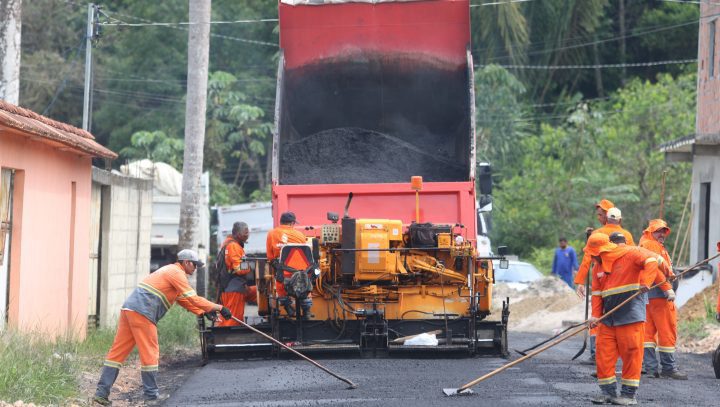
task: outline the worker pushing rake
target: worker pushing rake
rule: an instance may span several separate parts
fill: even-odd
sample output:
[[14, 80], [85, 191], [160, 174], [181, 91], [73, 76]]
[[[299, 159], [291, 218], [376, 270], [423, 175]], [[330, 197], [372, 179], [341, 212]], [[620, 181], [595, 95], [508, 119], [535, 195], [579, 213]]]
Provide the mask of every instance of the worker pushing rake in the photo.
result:
[[[654, 288], [666, 286], [669, 282], [665, 279], [657, 280], [657, 260], [647, 251], [640, 248], [613, 244], [605, 234], [594, 234], [588, 241], [585, 253], [592, 256], [600, 265], [599, 270], [593, 274], [593, 315], [582, 323], [551, 338], [547, 343], [529, 352], [524, 356], [467, 383], [459, 388], [443, 388], [444, 394], [448, 396], [473, 394], [471, 388], [481, 382], [503, 371], [545, 351], [584, 331], [589, 327], [599, 327], [599, 337], [597, 369], [601, 394], [591, 400], [596, 404], [636, 405], [635, 392], [639, 385], [642, 360], [642, 326], [645, 316], [643, 294]], [[623, 357], [623, 367], [620, 396], [616, 394], [617, 389], [615, 367], [619, 355]], [[668, 280], [675, 279], [703, 265], [720, 256], [719, 253], [709, 258], [701, 261], [672, 277]], [[720, 241], [716, 245], [720, 253]], [[633, 330], [640, 330], [639, 334]]]

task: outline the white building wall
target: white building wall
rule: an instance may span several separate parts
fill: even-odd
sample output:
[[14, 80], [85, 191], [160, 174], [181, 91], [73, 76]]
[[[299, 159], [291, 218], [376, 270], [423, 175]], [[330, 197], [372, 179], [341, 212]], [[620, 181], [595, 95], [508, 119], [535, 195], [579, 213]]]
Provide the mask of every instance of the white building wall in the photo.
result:
[[127, 297], [142, 279], [149, 274], [150, 258], [150, 233], [152, 222], [152, 181], [143, 179], [130, 177], [95, 169], [93, 173], [93, 180], [104, 185], [103, 196], [103, 209], [101, 261], [101, 290], [100, 323], [103, 327], [111, 327], [115, 325], [121, 307]]
[[[708, 240], [708, 250], [709, 256], [713, 256], [717, 251], [716, 244], [720, 239], [720, 160], [718, 156], [714, 155], [696, 155], [693, 156], [693, 177], [692, 206], [692, 228], [690, 232], [690, 265], [704, 259], [699, 257], [701, 251], [699, 247], [700, 239], [700, 220], [701, 216], [700, 211], [701, 207], [700, 200], [700, 187], [702, 183], [711, 183], [710, 188], [710, 209], [709, 222], [710, 226]], [[711, 262], [716, 271], [718, 267], [718, 259]]]

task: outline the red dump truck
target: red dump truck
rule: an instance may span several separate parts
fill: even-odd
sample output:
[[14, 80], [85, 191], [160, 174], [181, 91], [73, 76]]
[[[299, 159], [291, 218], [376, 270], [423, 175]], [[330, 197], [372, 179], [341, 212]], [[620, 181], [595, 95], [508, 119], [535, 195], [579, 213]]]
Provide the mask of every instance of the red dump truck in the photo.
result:
[[[284, 247], [280, 259], [283, 272], [257, 273], [259, 314], [267, 319], [255, 326], [304, 351], [348, 351], [381, 355], [415, 351], [424, 353], [507, 354], [507, 302], [495, 321], [489, 321], [494, 274], [490, 257], [479, 257], [476, 244], [477, 228], [473, 65], [470, 50], [469, 4], [468, 0], [399, 1], [280, 0], [279, 5], [280, 48], [277, 84], [272, 177], [272, 212], [276, 227], [283, 212], [294, 212], [309, 243], [304, 247]], [[214, 328], [208, 329], [203, 342], [209, 358], [221, 354], [283, 350], [238, 326], [231, 331]], [[434, 347], [407, 345], [404, 340], [425, 333]], [[283, 283], [295, 304], [295, 311], [285, 306], [276, 282]], [[307, 273], [310, 284], [298, 285], [300, 273]], [[306, 299], [312, 298], [312, 308], [306, 307]]]

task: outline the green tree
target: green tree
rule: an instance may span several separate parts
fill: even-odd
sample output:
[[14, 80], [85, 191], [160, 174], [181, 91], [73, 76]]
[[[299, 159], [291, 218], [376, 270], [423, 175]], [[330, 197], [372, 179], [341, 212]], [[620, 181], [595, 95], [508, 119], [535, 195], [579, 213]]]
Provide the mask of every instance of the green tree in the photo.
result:
[[146, 158], [154, 161], [167, 163], [178, 170], [182, 170], [184, 143], [182, 139], [168, 136], [162, 131], [141, 131], [134, 133], [131, 137], [131, 145], [122, 149], [120, 152], [121, 156], [130, 159], [141, 159]]
[[221, 176], [224, 181], [240, 189], [248, 197], [256, 190], [264, 191], [269, 185], [270, 159], [267, 155], [272, 125], [265, 117], [263, 109], [246, 102], [247, 96], [240, 90], [241, 84], [236, 77], [226, 72], [218, 71], [210, 75], [208, 86], [208, 116], [205, 155], [208, 169]]

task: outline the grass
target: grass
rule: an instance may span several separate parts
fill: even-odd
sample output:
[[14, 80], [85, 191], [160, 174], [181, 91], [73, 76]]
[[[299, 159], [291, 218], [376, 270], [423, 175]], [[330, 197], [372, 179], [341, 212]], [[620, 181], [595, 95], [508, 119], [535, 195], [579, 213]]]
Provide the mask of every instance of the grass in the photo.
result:
[[[22, 333], [8, 329], [0, 332], [0, 400], [11, 402], [19, 400], [42, 404], [62, 405], [79, 396], [79, 378], [82, 372], [99, 370], [105, 354], [109, 349], [115, 336], [115, 327], [111, 328], [91, 330], [83, 342], [71, 337], [62, 337], [53, 342], [45, 335], [38, 333]], [[184, 348], [195, 348], [199, 345], [196, 316], [175, 305], [158, 324], [158, 331], [162, 360], [162, 355], [171, 355]], [[136, 350], [129, 359], [136, 358]]]
[[704, 296], [703, 303], [705, 312], [704, 316], [690, 319], [688, 320], [682, 320], [678, 321], [678, 335], [692, 341], [705, 339], [709, 334], [706, 328], [706, 324], [713, 324], [717, 323], [715, 319], [715, 305]]

